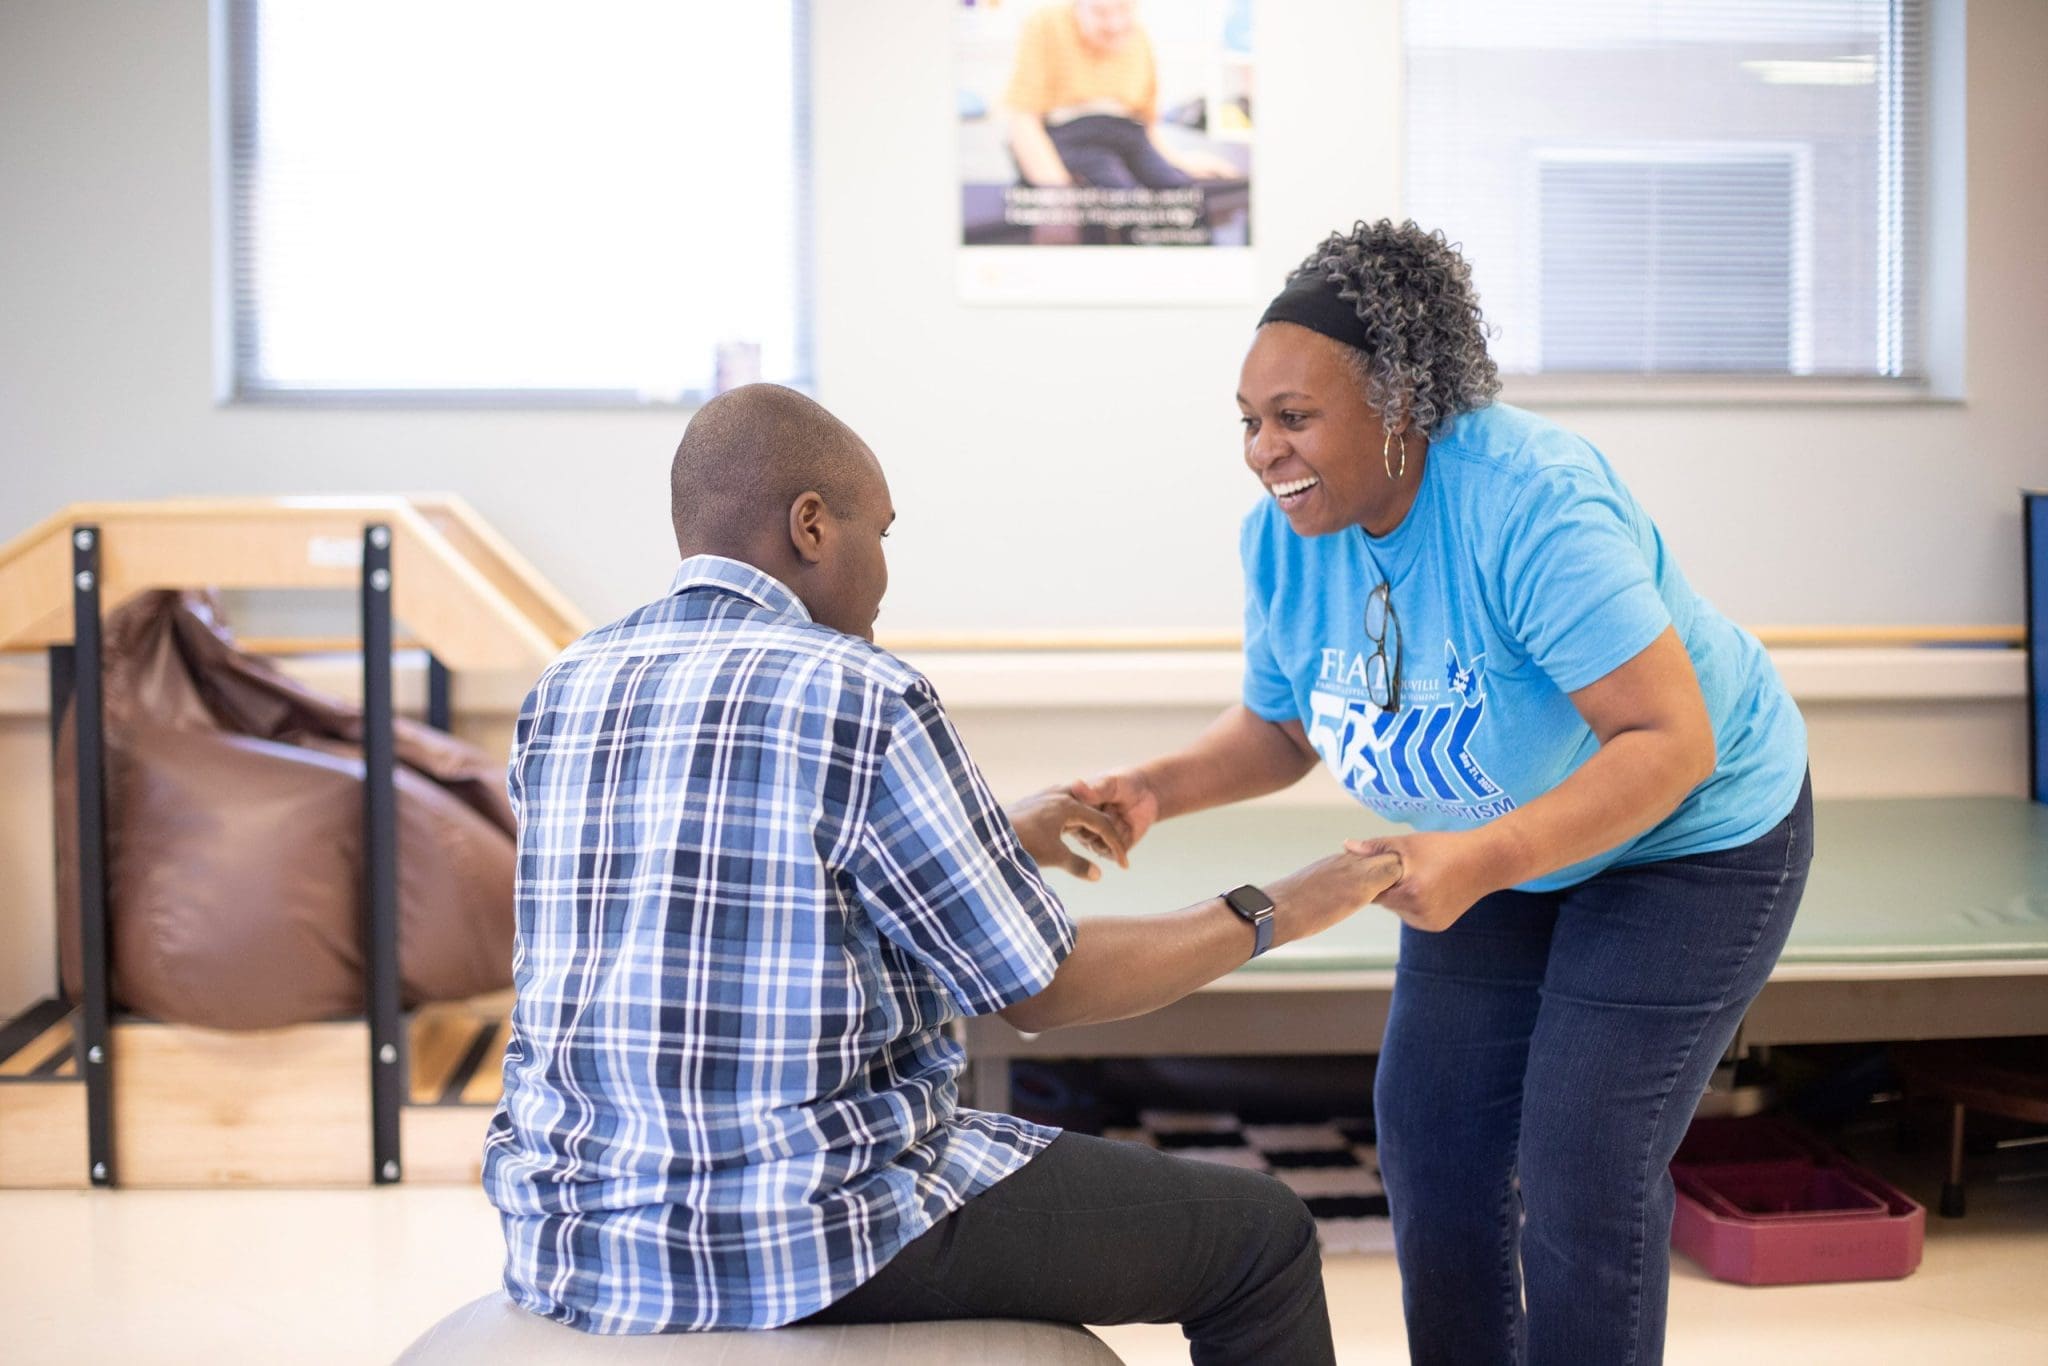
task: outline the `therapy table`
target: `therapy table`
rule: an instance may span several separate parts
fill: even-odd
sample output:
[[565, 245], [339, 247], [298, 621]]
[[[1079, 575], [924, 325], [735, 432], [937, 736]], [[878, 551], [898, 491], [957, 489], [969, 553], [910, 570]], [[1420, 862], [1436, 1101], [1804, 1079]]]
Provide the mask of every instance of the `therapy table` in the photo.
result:
[[[1816, 859], [1786, 951], [1742, 1026], [1738, 1046], [2048, 1034], [2048, 807], [2016, 798], [1835, 799], [1816, 803]], [[1165, 1009], [1138, 1019], [1024, 1035], [994, 1015], [965, 1022], [970, 1063], [965, 1104], [1007, 1110], [1011, 1060], [1167, 1056], [1261, 1056], [1376, 1053], [1380, 1049], [1394, 978], [1399, 922], [1391, 913], [1370, 907], [1316, 938], [1283, 946]], [[1133, 853], [1129, 871], [1109, 865], [1097, 884], [1051, 874], [1052, 884], [1076, 916], [1162, 911], [1194, 903], [1246, 882], [1267, 881], [1340, 847], [1343, 838], [1391, 832], [1363, 809], [1264, 804], [1201, 813], [1157, 825]]]

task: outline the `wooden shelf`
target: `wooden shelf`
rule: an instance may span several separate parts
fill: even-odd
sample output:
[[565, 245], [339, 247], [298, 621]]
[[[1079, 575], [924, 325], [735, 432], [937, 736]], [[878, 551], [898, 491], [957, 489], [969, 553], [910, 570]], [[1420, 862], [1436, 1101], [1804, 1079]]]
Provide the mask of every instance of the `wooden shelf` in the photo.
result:
[[392, 528], [393, 614], [450, 669], [536, 671], [588, 627], [579, 613], [467, 505], [450, 494], [415, 497], [182, 499], [147, 502], [73, 504], [0, 548], [0, 650], [38, 649], [71, 641], [71, 530], [82, 522], [100, 527], [101, 603], [108, 613], [139, 592], [160, 588], [280, 589], [303, 588], [354, 590], [359, 586], [361, 537], [366, 523], [381, 522]]
[[[112, 1025], [115, 1146], [123, 1188], [314, 1187], [363, 1185], [370, 1175], [368, 1025], [354, 1019], [251, 1031], [224, 1031], [130, 1019]], [[501, 1094], [503, 1052], [509, 1037], [509, 991], [421, 1009], [408, 1019], [412, 1101], [400, 1113], [405, 1180], [416, 1183], [471, 1183], [479, 1178], [485, 1128]], [[87, 1188], [86, 1091], [69, 1056], [76, 1013], [67, 1003], [44, 1002], [0, 1030], [0, 1188]]]

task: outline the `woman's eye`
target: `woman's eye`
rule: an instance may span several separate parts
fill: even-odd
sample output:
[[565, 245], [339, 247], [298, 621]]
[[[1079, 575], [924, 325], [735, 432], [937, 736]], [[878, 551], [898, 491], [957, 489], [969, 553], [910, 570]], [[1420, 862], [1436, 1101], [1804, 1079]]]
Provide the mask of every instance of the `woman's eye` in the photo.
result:
[[1256, 430], [1257, 426], [1257, 419], [1249, 416], [1240, 417], [1240, 424], [1248, 433]]
[[1300, 425], [1305, 419], [1305, 414], [1289, 411], [1281, 413], [1281, 419], [1285, 425], [1292, 427]]

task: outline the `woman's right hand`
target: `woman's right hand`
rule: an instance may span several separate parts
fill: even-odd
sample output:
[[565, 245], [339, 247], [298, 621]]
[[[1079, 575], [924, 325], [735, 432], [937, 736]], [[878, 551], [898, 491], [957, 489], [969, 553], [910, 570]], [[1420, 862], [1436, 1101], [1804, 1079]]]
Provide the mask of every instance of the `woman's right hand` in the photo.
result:
[[1276, 943], [1307, 938], [1338, 923], [1375, 900], [1402, 879], [1403, 865], [1398, 853], [1363, 854], [1347, 850], [1319, 860], [1266, 885], [1265, 890], [1274, 901], [1277, 921]]
[[1132, 768], [1087, 780], [1074, 781], [1067, 790], [1077, 799], [1104, 812], [1123, 828], [1125, 849], [1135, 845], [1159, 818], [1159, 799], [1150, 781], [1139, 769]]

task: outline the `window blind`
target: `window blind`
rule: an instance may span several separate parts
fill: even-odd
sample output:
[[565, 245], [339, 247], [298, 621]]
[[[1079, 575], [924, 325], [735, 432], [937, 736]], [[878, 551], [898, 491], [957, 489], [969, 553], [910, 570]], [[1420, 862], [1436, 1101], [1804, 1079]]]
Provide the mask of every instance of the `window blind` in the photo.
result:
[[1406, 213], [1464, 245], [1503, 371], [1521, 373], [1711, 374], [1918, 378], [1922, 372], [1921, 305], [1925, 167], [1924, 0], [1509, 0], [1409, 0], [1404, 9]]

